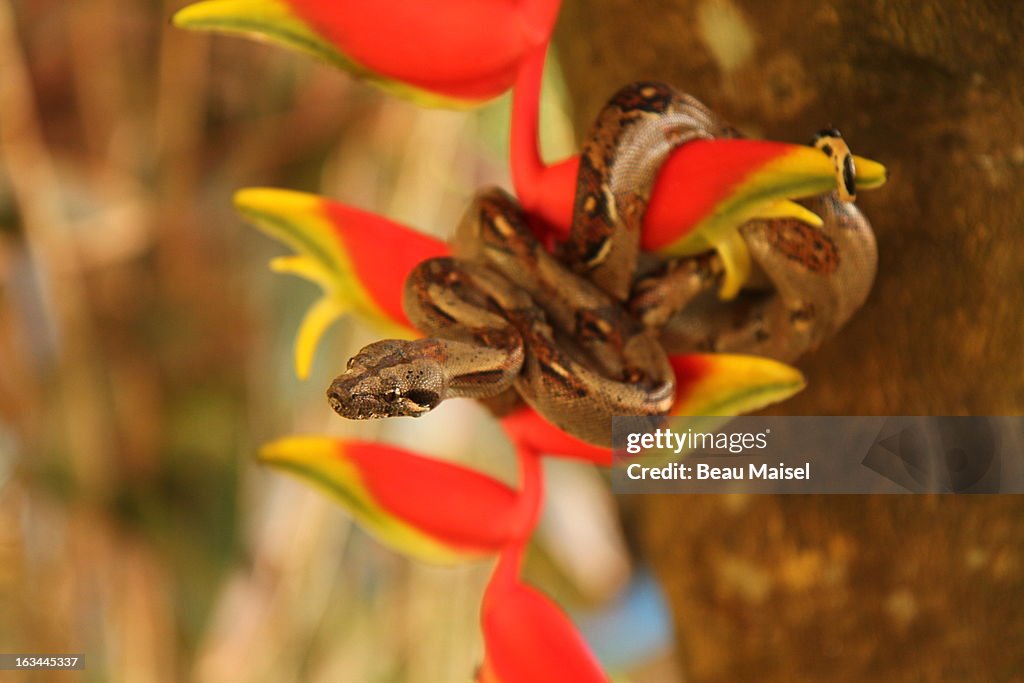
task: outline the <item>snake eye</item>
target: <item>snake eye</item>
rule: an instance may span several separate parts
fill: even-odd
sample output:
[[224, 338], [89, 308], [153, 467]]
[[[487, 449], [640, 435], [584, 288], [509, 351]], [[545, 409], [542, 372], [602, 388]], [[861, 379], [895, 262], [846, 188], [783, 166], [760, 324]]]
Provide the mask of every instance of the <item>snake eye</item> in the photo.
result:
[[424, 390], [411, 390], [406, 394], [406, 398], [411, 401], [422, 407], [432, 408], [437, 405], [439, 397], [437, 393]]
[[347, 362], [346, 367], [349, 370], [351, 370], [355, 364], [356, 360], [356, 356], [352, 356]]
[[384, 394], [384, 398], [387, 402], [391, 403], [397, 401], [401, 396], [401, 391], [397, 388], [393, 388], [388, 390]]

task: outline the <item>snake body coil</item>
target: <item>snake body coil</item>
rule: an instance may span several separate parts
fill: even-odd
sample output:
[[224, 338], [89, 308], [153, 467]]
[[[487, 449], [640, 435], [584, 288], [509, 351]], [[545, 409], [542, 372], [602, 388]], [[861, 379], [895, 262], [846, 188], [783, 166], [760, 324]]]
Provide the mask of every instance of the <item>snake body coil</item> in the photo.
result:
[[518, 395], [559, 428], [594, 442], [608, 444], [610, 417], [619, 414], [666, 414], [676, 393], [672, 370], [655, 334], [639, 325], [622, 306], [594, 284], [568, 270], [534, 239], [516, 202], [499, 189], [484, 191], [475, 199], [454, 241], [455, 258], [434, 258], [419, 265], [408, 278], [404, 304], [411, 322], [433, 338], [411, 341], [387, 341], [368, 346], [353, 358], [348, 371], [333, 383], [329, 395], [338, 413], [357, 418], [422, 413], [448, 397], [486, 398], [514, 388]]

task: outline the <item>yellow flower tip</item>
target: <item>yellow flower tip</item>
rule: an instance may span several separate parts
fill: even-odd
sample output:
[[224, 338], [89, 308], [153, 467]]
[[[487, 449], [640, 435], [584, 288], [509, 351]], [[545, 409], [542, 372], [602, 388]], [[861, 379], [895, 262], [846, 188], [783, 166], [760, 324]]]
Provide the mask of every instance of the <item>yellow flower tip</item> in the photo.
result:
[[726, 234], [725, 238], [715, 247], [722, 261], [724, 270], [722, 286], [718, 296], [723, 300], [730, 300], [736, 297], [749, 278], [752, 270], [752, 263], [748, 247], [738, 231], [733, 231]]
[[733, 354], [710, 354], [694, 357], [698, 366], [704, 364], [706, 368], [694, 386], [693, 390], [673, 407], [672, 414], [681, 415], [693, 415], [728, 416], [749, 413], [789, 398], [806, 387], [806, 379], [798, 369], [778, 361], [756, 356]]
[[295, 341], [294, 360], [296, 375], [301, 380], [306, 380], [309, 376], [316, 350], [322, 337], [328, 328], [347, 311], [341, 301], [334, 297], [325, 296], [309, 309], [300, 325], [299, 331]]
[[738, 295], [746, 281], [745, 277], [739, 274], [734, 270], [726, 269], [724, 275], [722, 285], [718, 295], [720, 300], [725, 301], [731, 301]]
[[853, 159], [856, 172], [856, 190], [868, 190], [878, 188], [885, 184], [888, 179], [888, 172], [885, 166], [873, 160], [855, 155]]
[[294, 274], [299, 272], [303, 269], [303, 265], [307, 260], [304, 256], [282, 256], [273, 258], [269, 262], [269, 268], [272, 272], [280, 274]]
[[336, 453], [339, 443], [336, 439], [318, 436], [293, 436], [280, 439], [264, 444], [257, 453], [257, 460], [263, 463], [271, 465], [280, 465], [313, 459], [329, 458]]
[[238, 35], [282, 46], [309, 55], [393, 94], [424, 106], [454, 109], [467, 109], [475, 107], [492, 98], [466, 100], [428, 91], [376, 73], [351, 59], [305, 21], [283, 0], [204, 0], [183, 8], [172, 17], [172, 23], [179, 28], [210, 31]]
[[806, 387], [806, 380], [801, 371], [790, 365], [773, 359], [754, 356], [723, 354], [723, 358], [732, 363], [733, 367], [742, 372], [743, 376], [749, 380], [761, 383], [772, 383], [790, 388], [795, 391]]
[[761, 368], [762, 376], [766, 383], [771, 380], [787, 398], [803, 390], [808, 385], [805, 375], [798, 369], [785, 363], [769, 359], [759, 359], [762, 361]]
[[335, 289], [335, 282], [331, 273], [313, 258], [304, 255], [279, 256], [270, 260], [269, 267], [272, 272], [279, 274], [286, 274], [298, 276], [319, 285], [327, 293], [333, 293]]
[[767, 219], [790, 218], [798, 220], [814, 227], [822, 227], [824, 223], [822, 218], [814, 212], [795, 202], [783, 199], [766, 202], [755, 210], [755, 219]]
[[243, 214], [292, 215], [306, 213], [317, 208], [322, 200], [316, 195], [298, 191], [277, 188], [254, 187], [240, 189], [234, 194], [233, 201], [236, 210]]
[[172, 25], [178, 28], [188, 29], [195, 28], [200, 23], [204, 8], [201, 6], [206, 3], [198, 3], [186, 6], [173, 14], [171, 20]]
[[[792, 150], [765, 165], [751, 176], [749, 185], [745, 190], [751, 194], [766, 199], [799, 199], [837, 188], [836, 169], [831, 158], [814, 147], [806, 146], [794, 146]], [[856, 173], [856, 189], [875, 189], [887, 181], [887, 170], [883, 165], [871, 159], [854, 155], [853, 160]]]
[[301, 19], [284, 0], [204, 0], [181, 9], [172, 19], [174, 25], [185, 29], [214, 31], [222, 33], [240, 35], [287, 47], [312, 56], [339, 68], [359, 72], [359, 68], [333, 45]]
[[794, 395], [805, 388], [807, 384], [806, 378], [800, 370], [783, 362], [767, 358], [750, 356], [730, 355], [726, 354], [727, 359], [744, 378], [745, 382], [768, 389], [773, 396], [772, 400], [759, 405], [753, 410]]
[[240, 33], [263, 33], [266, 28], [276, 24], [284, 26], [289, 20], [298, 21], [288, 4], [280, 0], [203, 0], [182, 8], [172, 16], [172, 24], [180, 28], [196, 30], [215, 30]]
[[307, 260], [277, 261], [271, 265], [276, 270], [297, 274], [320, 284], [326, 289], [332, 289], [334, 281], [329, 273], [338, 269], [342, 248], [334, 234], [329, 217], [325, 214], [323, 198], [309, 193], [273, 188], [246, 188], [235, 192], [233, 205], [242, 217], [266, 234], [288, 245]]

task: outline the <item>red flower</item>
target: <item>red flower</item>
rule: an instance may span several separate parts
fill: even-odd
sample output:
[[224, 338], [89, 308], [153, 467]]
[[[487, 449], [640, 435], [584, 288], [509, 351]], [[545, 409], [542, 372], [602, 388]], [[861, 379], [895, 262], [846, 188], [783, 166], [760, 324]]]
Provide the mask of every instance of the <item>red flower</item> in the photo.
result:
[[608, 678], [567, 616], [546, 596], [521, 581], [519, 576], [523, 547], [518, 545], [506, 549], [502, 554], [486, 591], [481, 612], [481, 621], [486, 650], [486, 658], [477, 679], [480, 683], [566, 683], [607, 683]]
[[381, 444], [316, 437], [290, 437], [264, 446], [260, 454], [261, 461], [302, 478], [338, 499], [364, 527], [393, 548], [422, 560], [447, 563], [495, 553], [500, 558], [487, 588], [480, 613], [487, 655], [478, 675], [478, 681], [509, 683], [607, 682], [607, 678], [567, 616], [543, 594], [522, 582], [520, 576], [523, 551], [538, 518], [543, 487], [538, 456], [528, 452], [519, 451], [521, 477], [516, 490], [480, 473]]
[[266, 445], [260, 451], [260, 461], [302, 478], [333, 496], [351, 512], [365, 528], [386, 544], [408, 556], [435, 563], [450, 563], [497, 553], [513, 540], [528, 536], [533, 523], [533, 510], [517, 491], [490, 477], [470, 469], [378, 443], [313, 436], [284, 438]]
[[174, 22], [181, 27], [252, 35], [306, 52], [346, 70], [361, 79], [422, 104], [449, 106], [467, 106], [498, 96], [514, 84], [522, 57], [535, 46], [547, 44], [559, 7], [559, 0], [374, 0], [368, 2], [311, 0], [204, 0], [179, 11]]
[[[731, 249], [730, 239], [742, 224], [754, 218], [792, 217], [819, 226], [820, 218], [792, 200], [819, 195], [836, 189], [837, 179], [832, 160], [811, 146], [742, 139], [695, 140], [673, 149], [659, 171], [644, 218], [642, 248], [669, 256], [693, 255], [716, 248], [721, 254], [726, 268], [722, 297], [735, 297], [746, 278], [748, 265]], [[510, 152], [511, 168], [517, 196], [527, 212], [543, 221], [557, 239], [565, 239], [571, 226], [579, 162], [578, 155], [551, 165], [543, 162], [539, 148], [539, 103], [546, 46], [538, 46], [524, 57], [514, 91]], [[879, 162], [855, 156], [857, 190], [879, 188], [886, 180], [886, 170]]]

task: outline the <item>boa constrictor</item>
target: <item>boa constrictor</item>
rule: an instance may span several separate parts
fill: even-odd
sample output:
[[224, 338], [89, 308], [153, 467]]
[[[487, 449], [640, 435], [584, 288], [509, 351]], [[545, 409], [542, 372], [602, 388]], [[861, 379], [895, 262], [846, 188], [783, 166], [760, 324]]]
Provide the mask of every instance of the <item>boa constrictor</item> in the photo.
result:
[[[660, 83], [637, 83], [620, 90], [603, 110], [581, 155], [573, 223], [568, 241], [551, 253], [536, 240], [517, 201], [498, 188], [479, 193], [454, 235], [452, 257], [427, 260], [414, 269], [406, 283], [404, 305], [409, 319], [430, 337], [417, 340], [383, 340], [361, 349], [326, 392], [332, 408], [344, 417], [356, 419], [423, 415], [451, 396], [487, 399], [506, 407], [522, 399], [558, 427], [590, 443], [610, 445], [613, 415], [663, 415], [672, 407], [675, 391], [674, 376], [666, 354], [700, 350], [741, 352], [791, 360], [833, 333], [863, 301], [874, 277], [876, 250], [871, 228], [855, 208], [834, 193], [812, 205], [825, 222], [819, 229], [792, 219], [750, 221], [740, 230], [756, 268], [749, 287], [736, 301], [724, 302], [709, 294], [721, 280], [725, 265], [715, 252], [665, 261], [640, 252], [640, 232], [653, 181], [664, 159], [676, 146], [697, 138], [732, 137], [738, 135], [699, 102]], [[848, 150], [833, 130], [816, 143], [835, 158], [843, 193], [852, 191], [853, 179]]]

